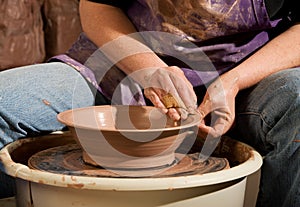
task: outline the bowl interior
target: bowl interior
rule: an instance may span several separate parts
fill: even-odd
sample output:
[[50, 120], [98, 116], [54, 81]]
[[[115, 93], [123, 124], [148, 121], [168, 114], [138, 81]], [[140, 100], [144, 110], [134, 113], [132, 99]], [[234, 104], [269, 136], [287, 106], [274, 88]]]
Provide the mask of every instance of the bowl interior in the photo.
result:
[[151, 106], [138, 106], [105, 105], [101, 106], [96, 106], [81, 108], [74, 109], [62, 112], [57, 117], [60, 122], [68, 126], [78, 128], [82, 128], [94, 130], [115, 131], [133, 132], [137, 131], [139, 132], [143, 131], [147, 132], [156, 131], [162, 131], [175, 130], [187, 128], [195, 126], [199, 123], [200, 119], [198, 114], [188, 116], [187, 119], [175, 122], [166, 115], [156, 108]]

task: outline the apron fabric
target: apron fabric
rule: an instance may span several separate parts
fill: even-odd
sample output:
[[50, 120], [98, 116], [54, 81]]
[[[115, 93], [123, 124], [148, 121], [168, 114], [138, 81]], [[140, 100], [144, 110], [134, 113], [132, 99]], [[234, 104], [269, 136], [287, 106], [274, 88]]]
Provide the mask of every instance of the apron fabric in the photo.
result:
[[[162, 58], [169, 65], [176, 65], [180, 67], [194, 87], [201, 86], [205, 86], [220, 75], [229, 70], [239, 63], [250, 54], [265, 44], [269, 39], [268, 31], [276, 26], [279, 20], [271, 21], [268, 16], [263, 0], [171, 0], [167, 1], [147, 0], [138, 0], [128, 9], [127, 14], [150, 48]], [[140, 86], [130, 78], [126, 78], [126, 74], [119, 69], [112, 63], [105, 56], [91, 40], [83, 33], [66, 53], [51, 58], [50, 61], [62, 61], [72, 66], [82, 74], [100, 92], [114, 104], [133, 105], [145, 105], [146, 103]]]

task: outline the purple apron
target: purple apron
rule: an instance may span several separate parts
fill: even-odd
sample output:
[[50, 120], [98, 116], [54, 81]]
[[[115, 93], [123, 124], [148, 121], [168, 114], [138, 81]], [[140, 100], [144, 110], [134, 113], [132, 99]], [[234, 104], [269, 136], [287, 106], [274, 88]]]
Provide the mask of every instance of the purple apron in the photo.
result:
[[[161, 56], [162, 59], [169, 65], [176, 65], [181, 67], [188, 79], [194, 87], [208, 84], [221, 74], [229, 70], [239, 63], [251, 53], [266, 43], [269, 39], [267, 30], [275, 26], [278, 21], [271, 21], [269, 20], [263, 0], [178, 0], [174, 1], [138, 0], [127, 11], [128, 16], [141, 34], [151, 49]], [[79, 38], [69, 50], [64, 54], [53, 57], [50, 61], [62, 61], [72, 66], [77, 70], [114, 104], [133, 105], [145, 105], [145, 101], [140, 86], [129, 78], [103, 55], [94, 43], [90, 40], [82, 33]]]

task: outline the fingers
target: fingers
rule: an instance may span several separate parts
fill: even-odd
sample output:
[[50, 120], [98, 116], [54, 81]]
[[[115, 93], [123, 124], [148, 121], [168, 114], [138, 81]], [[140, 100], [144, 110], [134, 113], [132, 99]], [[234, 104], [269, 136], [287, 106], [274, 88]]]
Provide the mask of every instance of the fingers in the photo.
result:
[[183, 72], [177, 67], [168, 67], [166, 68], [160, 68], [151, 73], [151, 77], [148, 76], [147, 81], [147, 86], [144, 91], [145, 96], [157, 107], [161, 109], [170, 116], [173, 120], [186, 119], [189, 113], [196, 113], [197, 109], [197, 98], [195, 93], [191, 84], [185, 77]]
[[195, 111], [197, 107], [197, 97], [193, 89], [193, 87], [191, 83], [187, 80], [183, 72], [180, 68], [176, 67], [169, 67], [169, 77], [172, 84], [176, 86], [175, 91], [170, 91], [170, 93], [175, 95], [181, 99], [177, 100], [180, 102], [180, 107], [185, 109], [185, 110], [189, 112], [191, 111], [195, 112]]
[[185, 77], [182, 71], [181, 71], [182, 73], [178, 73], [183, 75], [181, 76], [177, 75], [176, 73], [172, 73], [170, 74], [170, 78], [173, 84], [177, 86], [176, 91], [176, 92], [181, 99], [182, 103], [181, 103], [184, 107], [185, 109], [190, 110], [195, 110], [197, 107], [197, 97], [193, 89], [193, 87], [192, 85]]
[[193, 87], [189, 81], [188, 81], [184, 75], [184, 74], [180, 68], [176, 67], [169, 67], [165, 69], [159, 69], [152, 75], [151, 82], [151, 87], [159, 89], [164, 89], [165, 93], [169, 93], [173, 95], [176, 99], [182, 108], [196, 107], [197, 99], [196, 95], [194, 92]]
[[152, 102], [154, 106], [162, 110], [163, 113], [167, 113], [168, 111], [168, 110], [165, 106], [161, 101], [160, 96], [162, 96], [158, 94], [152, 89], [154, 88], [146, 88], [144, 91], [144, 95]]
[[[208, 136], [214, 137], [218, 137], [226, 133], [230, 129], [233, 124], [235, 116], [235, 98], [239, 90], [237, 84], [238, 77], [226, 76], [221, 76], [212, 83], [210, 85], [207, 89], [206, 95], [204, 97], [202, 102], [198, 108], [199, 113], [203, 116], [203, 122], [199, 126], [199, 131], [201, 131]], [[209, 123], [207, 120], [206, 117], [210, 117]]]
[[[214, 107], [210, 106], [213, 105], [208, 101], [203, 101], [198, 108], [199, 113], [200, 113], [203, 118], [203, 120], [199, 126], [199, 131], [212, 137], [215, 138], [219, 137], [224, 134], [229, 130], [232, 125], [234, 119], [234, 115], [228, 107], [223, 106], [218, 108], [219, 107]], [[210, 118], [209, 123], [205, 123], [205, 119], [209, 114]]]
[[180, 112], [175, 108], [169, 108], [168, 111], [168, 116], [172, 119], [176, 121], [180, 120], [181, 118], [184, 119], [186, 118], [182, 117]]
[[163, 98], [160, 97], [163, 97], [163, 93], [161, 90], [158, 94], [157, 91], [152, 88], [148, 88], [144, 90], [144, 95], [152, 102], [155, 107], [159, 108], [162, 112], [166, 114], [172, 119], [176, 121], [180, 120], [181, 118], [181, 113], [176, 109], [178, 108], [171, 108], [173, 107], [167, 108], [166, 106], [162, 101]]
[[204, 124], [203, 123], [199, 125], [199, 130], [202, 134], [206, 134], [207, 136], [211, 136], [213, 138], [217, 138], [221, 136], [226, 133], [229, 129], [231, 125], [232, 124], [227, 121], [223, 120], [222, 118], [218, 118], [212, 125], [213, 126], [208, 126]]

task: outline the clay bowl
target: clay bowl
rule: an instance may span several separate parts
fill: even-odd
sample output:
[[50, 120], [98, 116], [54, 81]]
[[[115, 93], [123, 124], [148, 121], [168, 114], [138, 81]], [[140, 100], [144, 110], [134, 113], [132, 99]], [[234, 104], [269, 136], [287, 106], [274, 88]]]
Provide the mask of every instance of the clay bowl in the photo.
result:
[[200, 119], [198, 114], [188, 116], [185, 120], [175, 122], [156, 108], [151, 106], [115, 106], [105, 105], [103, 106], [95, 106], [70, 110], [60, 113], [57, 117], [60, 122], [68, 126], [73, 136], [83, 149], [83, 158], [85, 162], [107, 168], [114, 169], [142, 169], [149, 168], [172, 165], [176, 159], [176, 150], [187, 136], [192, 136], [196, 132]]

